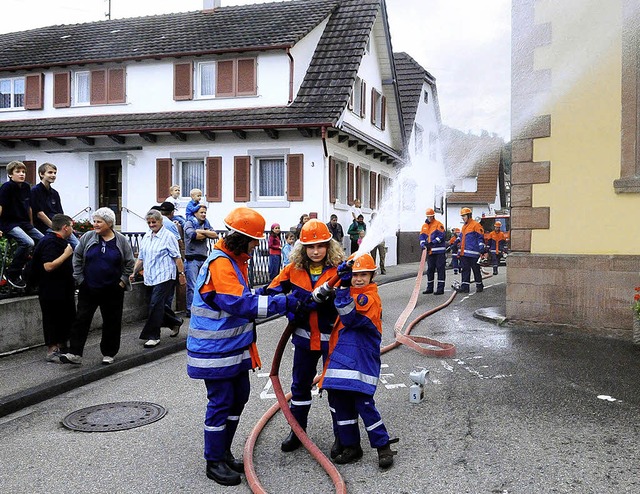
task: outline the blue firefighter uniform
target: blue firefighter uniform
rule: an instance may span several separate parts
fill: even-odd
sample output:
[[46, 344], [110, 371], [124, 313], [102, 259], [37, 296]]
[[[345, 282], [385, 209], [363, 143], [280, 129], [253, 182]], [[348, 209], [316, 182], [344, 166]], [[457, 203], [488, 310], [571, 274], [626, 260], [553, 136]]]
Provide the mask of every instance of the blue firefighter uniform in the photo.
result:
[[[423, 293], [443, 294], [444, 290], [446, 273], [446, 253], [445, 228], [441, 222], [432, 217], [428, 217], [423, 225], [419, 237], [421, 248], [428, 248], [427, 269], [427, 285], [426, 289]], [[434, 293], [434, 278], [437, 271], [438, 282], [436, 290]]]
[[380, 349], [382, 326], [382, 307], [376, 284], [372, 283], [360, 288], [337, 288], [336, 293], [335, 305], [340, 316], [330, 340], [330, 353], [319, 386], [329, 391], [330, 406], [334, 408], [338, 426], [338, 436], [342, 445], [348, 447], [360, 444], [358, 414], [362, 419], [372, 447], [379, 448], [389, 444], [389, 435], [377, 409], [373, 398], [377, 385], [381, 368]]
[[461, 230], [460, 252], [461, 268], [462, 273], [461, 276], [462, 280], [459, 292], [469, 293], [470, 289], [470, 281], [471, 271], [473, 271], [477, 292], [481, 292], [483, 288], [481, 269], [478, 263], [478, 259], [485, 249], [484, 238], [484, 231], [481, 224], [471, 218], [468, 218]]
[[492, 231], [486, 236], [489, 253], [494, 276], [498, 274], [499, 261], [506, 249], [506, 236], [504, 232], [500, 231]]

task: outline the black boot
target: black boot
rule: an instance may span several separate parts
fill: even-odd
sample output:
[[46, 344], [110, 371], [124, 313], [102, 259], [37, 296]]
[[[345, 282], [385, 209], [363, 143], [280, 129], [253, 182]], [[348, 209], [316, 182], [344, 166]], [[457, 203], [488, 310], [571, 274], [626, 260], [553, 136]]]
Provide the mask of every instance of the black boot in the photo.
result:
[[337, 455], [334, 461], [337, 464], [346, 464], [351, 463], [360, 459], [363, 455], [363, 451], [360, 445], [358, 444], [354, 446], [346, 446], [341, 453]]
[[207, 461], [206, 474], [208, 478], [213, 480], [221, 485], [230, 486], [239, 485], [241, 482], [241, 477], [238, 473], [231, 470], [225, 461]]
[[331, 448], [330, 455], [331, 459], [334, 459], [344, 451], [344, 447], [341, 444], [338, 437], [335, 437], [334, 443], [333, 444]]
[[476, 287], [476, 293], [478, 293], [483, 292], [483, 288], [484, 288], [483, 284], [477, 284]]
[[244, 465], [242, 459], [236, 459], [232, 453], [230, 449], [228, 449], [225, 454], [225, 462], [229, 468], [235, 472], [240, 473], [244, 473]]
[[291, 452], [297, 449], [301, 446], [301, 442], [292, 430], [285, 440], [282, 441], [281, 446], [281, 450], [285, 452]]
[[428, 288], [423, 291], [423, 294], [431, 294], [433, 293], [433, 289]]
[[390, 445], [399, 441], [399, 438], [393, 438], [395, 439], [390, 439], [388, 443], [384, 446], [377, 449], [379, 461], [378, 462], [380, 468], [385, 469], [390, 468], [394, 463], [393, 456], [397, 454], [397, 451], [392, 451]]

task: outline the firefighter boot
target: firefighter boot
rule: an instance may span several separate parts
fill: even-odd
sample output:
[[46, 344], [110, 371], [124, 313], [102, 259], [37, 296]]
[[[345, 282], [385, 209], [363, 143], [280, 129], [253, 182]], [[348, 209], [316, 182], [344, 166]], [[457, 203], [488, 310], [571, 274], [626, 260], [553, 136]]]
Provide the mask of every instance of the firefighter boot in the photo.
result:
[[244, 473], [244, 465], [242, 460], [235, 458], [230, 449], [225, 452], [225, 461], [228, 467], [235, 472], [240, 473]]
[[221, 485], [230, 486], [239, 485], [241, 482], [241, 478], [240, 474], [232, 470], [225, 461], [207, 461], [206, 474], [208, 478], [213, 480]]
[[498, 275], [498, 269], [499, 268], [495, 267], [493, 269], [493, 275]]
[[334, 442], [331, 448], [330, 455], [331, 459], [334, 459], [344, 451], [344, 448], [340, 442], [339, 438], [336, 436], [334, 440]]
[[390, 439], [388, 443], [383, 447], [377, 448], [378, 456], [378, 464], [381, 469], [386, 469], [392, 466], [394, 461], [393, 456], [397, 454], [397, 451], [392, 451], [390, 445], [399, 441], [399, 438]]
[[281, 446], [281, 450], [284, 452], [291, 452], [297, 449], [301, 446], [301, 442], [292, 429], [290, 433], [286, 439], [282, 441]]
[[351, 463], [360, 459], [363, 455], [363, 451], [360, 445], [361, 444], [357, 444], [353, 446], [345, 446], [343, 451], [339, 454], [338, 454], [334, 460], [335, 464], [346, 464]]

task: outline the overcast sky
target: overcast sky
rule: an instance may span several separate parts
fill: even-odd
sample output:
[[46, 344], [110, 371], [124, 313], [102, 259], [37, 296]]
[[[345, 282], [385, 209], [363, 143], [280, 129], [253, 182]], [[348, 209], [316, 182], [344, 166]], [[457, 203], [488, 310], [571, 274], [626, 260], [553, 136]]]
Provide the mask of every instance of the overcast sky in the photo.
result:
[[[394, 52], [407, 52], [436, 78], [443, 123], [462, 130], [478, 133], [482, 130], [496, 133], [508, 141], [510, 132], [510, 39], [511, 0], [386, 0]], [[16, 31], [56, 24], [68, 24], [103, 20], [111, 3], [111, 17], [116, 18], [202, 9], [203, 0], [104, 0], [2, 0], [3, 21], [0, 25], [0, 33]], [[222, 5], [263, 3], [267, 0], [222, 0]]]

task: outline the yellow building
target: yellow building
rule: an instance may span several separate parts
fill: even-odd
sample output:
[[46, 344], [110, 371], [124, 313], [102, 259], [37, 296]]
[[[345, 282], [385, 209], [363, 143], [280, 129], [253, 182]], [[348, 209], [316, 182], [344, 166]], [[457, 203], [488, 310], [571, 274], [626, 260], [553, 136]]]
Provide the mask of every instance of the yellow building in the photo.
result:
[[512, 0], [512, 163], [511, 189], [512, 221], [511, 246], [513, 253], [508, 260], [507, 317], [511, 319], [567, 324], [594, 329], [631, 329], [633, 318], [631, 307], [635, 287], [640, 285], [640, 31], [640, 2], [632, 0]]

